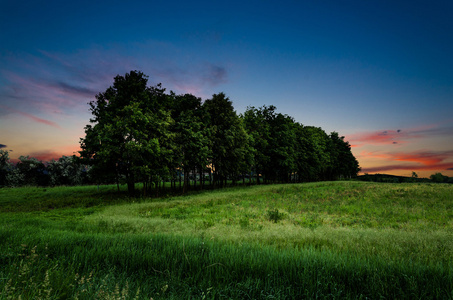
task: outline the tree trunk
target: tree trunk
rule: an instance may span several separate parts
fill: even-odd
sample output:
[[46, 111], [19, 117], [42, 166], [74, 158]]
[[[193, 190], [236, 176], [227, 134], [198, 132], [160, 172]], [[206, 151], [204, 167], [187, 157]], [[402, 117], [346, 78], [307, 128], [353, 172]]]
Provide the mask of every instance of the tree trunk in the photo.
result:
[[117, 186], [117, 191], [120, 192], [119, 181], [119, 176], [118, 165], [117, 163], [115, 168], [116, 174], [116, 179], [115, 177]]
[[181, 191], [182, 177], [182, 173], [180, 169], [179, 171], [179, 188]]
[[183, 193], [184, 195], [187, 191], [188, 179], [187, 173], [186, 171], [188, 170], [184, 169], [184, 178], [183, 189]]
[[196, 186], [197, 182], [196, 177], [196, 170], [195, 167], [193, 171], [192, 169], [193, 179], [193, 184], [194, 190], [196, 190]]
[[200, 174], [200, 190], [204, 189], [203, 188], [203, 168], [201, 165], [199, 170], [200, 170], [199, 176]]
[[129, 195], [132, 196], [134, 195], [135, 189], [135, 184], [133, 180], [129, 179], [127, 183]]
[[211, 188], [212, 186], [212, 175], [211, 168], [209, 168], [209, 184]]
[[143, 197], [146, 197], [147, 183], [146, 179], [144, 182], [143, 180]]

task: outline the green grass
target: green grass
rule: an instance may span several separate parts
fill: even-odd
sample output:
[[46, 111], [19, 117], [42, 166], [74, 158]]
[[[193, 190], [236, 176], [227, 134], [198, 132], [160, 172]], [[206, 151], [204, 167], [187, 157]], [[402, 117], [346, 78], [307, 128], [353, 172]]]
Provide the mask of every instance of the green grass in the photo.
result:
[[49, 299], [150, 299], [170, 298], [241, 299], [350, 298], [453, 299], [453, 186], [444, 184], [396, 184], [347, 181], [300, 184], [239, 187], [165, 198], [128, 198], [126, 194], [116, 193], [116, 186], [80, 187], [0, 189], [0, 299], [34, 298]]

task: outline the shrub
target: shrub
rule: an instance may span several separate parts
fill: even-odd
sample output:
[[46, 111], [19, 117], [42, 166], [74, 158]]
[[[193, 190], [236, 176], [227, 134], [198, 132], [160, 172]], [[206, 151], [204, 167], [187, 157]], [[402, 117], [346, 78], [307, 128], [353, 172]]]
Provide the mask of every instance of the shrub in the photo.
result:
[[283, 214], [278, 211], [278, 209], [274, 209], [272, 210], [268, 210], [267, 212], [267, 216], [269, 220], [275, 223], [276, 223], [280, 220], [283, 219]]

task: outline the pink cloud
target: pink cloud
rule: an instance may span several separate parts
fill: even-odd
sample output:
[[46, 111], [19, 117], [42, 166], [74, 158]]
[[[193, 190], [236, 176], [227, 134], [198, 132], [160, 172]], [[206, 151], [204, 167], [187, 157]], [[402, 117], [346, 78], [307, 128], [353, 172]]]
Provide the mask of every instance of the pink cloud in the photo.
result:
[[402, 130], [384, 130], [382, 131], [364, 132], [351, 135], [347, 136], [347, 140], [354, 146], [351, 147], [357, 147], [361, 146], [365, 144], [370, 144], [377, 145], [382, 144], [386, 145], [399, 144], [404, 143], [406, 139], [421, 137], [420, 135], [415, 134], [411, 131], [407, 131], [403, 132]]
[[37, 111], [60, 114], [65, 113], [73, 114], [79, 111], [88, 111], [87, 103], [93, 99], [97, 93], [106, 89], [112, 82], [115, 75], [121, 70], [131, 70], [124, 65], [130, 65], [122, 59], [115, 53], [104, 53], [95, 49], [91, 50], [81, 51], [67, 55], [59, 53], [52, 53], [40, 51], [40, 55], [11, 55], [7, 57], [10, 67], [0, 70], [0, 76], [5, 79], [5, 84], [0, 87], [0, 94], [4, 103], [19, 110], [33, 113]]
[[446, 151], [444, 152], [423, 152], [407, 153], [403, 153], [395, 154], [395, 158], [394, 159], [398, 161], [407, 161], [416, 162], [420, 163], [424, 165], [435, 165], [440, 163], [446, 159], [453, 157], [453, 151]]
[[447, 161], [453, 158], [453, 151], [419, 151], [407, 153], [401, 152], [390, 153], [368, 152], [362, 151], [359, 156], [363, 159], [381, 159], [390, 162], [412, 162], [417, 164], [387, 164], [375, 167], [370, 167], [362, 166], [362, 172], [372, 173], [381, 171], [398, 170], [447, 170], [453, 167], [453, 162], [449, 162]]
[[10, 72], [6, 72], [9, 79], [12, 83], [10, 90], [9, 96], [23, 101], [29, 105], [32, 105], [41, 110], [53, 113], [61, 113], [61, 109], [64, 107], [73, 107], [78, 104], [85, 104], [89, 101], [82, 101], [80, 100], [94, 98], [96, 92], [86, 88], [66, 83], [62, 81], [57, 81], [38, 79], [33, 79]]
[[[55, 150], [46, 150], [36, 151], [29, 153], [25, 154], [31, 157], [33, 157], [41, 161], [45, 162], [49, 162], [52, 160], [57, 160], [63, 156], [70, 156], [74, 155], [79, 156], [78, 150], [79, 151], [81, 150], [79, 146], [69, 145], [67, 146], [62, 146]], [[10, 160], [14, 163], [17, 163], [19, 160], [15, 158]]]
[[394, 161], [401, 161], [416, 162], [425, 165], [433, 165], [438, 164], [450, 158], [453, 158], [453, 151], [420, 151], [407, 153], [401, 152], [392, 152], [386, 153], [372, 152], [368, 152], [362, 151], [360, 154], [361, 157], [366, 158], [376, 158]]
[[387, 171], [403, 170], [414, 171], [425, 171], [452, 170], [453, 166], [453, 163], [441, 163], [443, 164], [423, 165], [418, 165], [414, 164], [408, 165], [397, 165], [399, 164], [391, 165], [386, 165], [374, 167], [362, 167], [361, 173], [377, 173]]
[[31, 114], [14, 109], [11, 108], [3, 105], [0, 105], [2, 108], [12, 113], [20, 114], [21, 115], [35, 122], [43, 124], [54, 127], [60, 129], [62, 128], [56, 123], [45, 119], [44, 119], [37, 117]]
[[40, 118], [30, 114], [23, 112], [16, 112], [36, 122], [51, 126], [56, 128], [61, 129], [61, 127], [57, 124], [54, 122]]
[[[64, 53], [40, 51], [38, 55], [27, 54], [21, 55], [10, 55], [5, 58], [11, 67], [0, 70], [0, 76], [5, 79], [6, 84], [0, 87], [0, 94], [5, 105], [33, 114], [38, 110], [42, 112], [56, 114], [74, 114], [81, 111], [88, 112], [87, 103], [94, 99], [96, 94], [103, 91], [111, 85], [114, 77], [135, 69], [141, 70], [150, 77], [149, 85], [154, 85], [162, 81], [167, 89], [176, 89], [176, 93], [191, 93], [198, 96], [210, 97], [212, 88], [228, 81], [228, 69], [221, 64], [198, 61], [182, 64], [177, 63], [177, 59], [163, 62], [158, 58], [150, 59], [149, 57], [143, 58], [141, 53], [134, 55], [124, 55], [124, 51], [129, 51], [129, 46], [126, 48], [119, 48], [114, 51], [100, 47], [78, 50], [71, 53]], [[166, 45], [152, 43], [139, 46], [145, 49], [165, 48], [178, 57], [179, 49]]]
[[402, 129], [394, 130], [386, 130], [363, 132], [349, 135], [345, 138], [351, 143], [351, 147], [359, 147], [365, 145], [393, 145], [406, 143], [410, 140], [419, 139], [434, 136], [453, 136], [453, 127], [449, 126], [445, 126], [445, 121], [444, 123], [434, 124], [401, 130]]
[[56, 160], [62, 156], [61, 154], [53, 151], [41, 151], [43, 152], [38, 152], [30, 153], [29, 156], [32, 157], [33, 157], [41, 161], [47, 161]]

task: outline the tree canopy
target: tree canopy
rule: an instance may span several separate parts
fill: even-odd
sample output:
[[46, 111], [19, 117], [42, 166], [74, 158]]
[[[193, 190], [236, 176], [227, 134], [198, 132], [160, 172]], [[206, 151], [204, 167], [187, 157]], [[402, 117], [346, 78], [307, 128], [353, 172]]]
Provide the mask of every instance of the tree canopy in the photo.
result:
[[134, 193], [134, 186], [137, 179], [146, 182], [152, 181], [153, 176], [168, 175], [172, 153], [173, 137], [170, 131], [170, 127], [173, 121], [169, 111], [165, 109], [165, 101], [167, 96], [159, 85], [151, 88], [147, 86], [148, 77], [141, 72], [133, 71], [123, 76], [118, 75], [114, 79], [114, 84], [103, 93], [96, 94], [96, 100], [89, 103], [93, 117], [85, 128], [86, 137], [81, 140], [81, 156], [89, 161], [94, 168], [94, 172], [109, 174], [118, 181], [120, 176], [125, 178], [130, 193]]
[[[41, 186], [74, 185], [88, 183], [108, 183], [127, 184], [129, 193], [134, 194], [136, 183], [142, 182], [144, 195], [154, 188], [157, 194], [161, 182], [171, 182], [173, 189], [178, 181], [184, 193], [192, 183], [202, 189], [208, 179], [211, 186], [224, 186], [229, 181], [235, 182], [239, 180], [257, 183], [298, 182], [341, 179], [356, 177], [360, 170], [358, 162], [352, 153], [350, 144], [336, 132], [328, 134], [321, 128], [303, 125], [290, 116], [277, 112], [276, 106], [248, 107], [243, 114], [237, 115], [232, 102], [224, 93], [219, 93], [204, 101], [193, 94], [176, 95], [172, 92], [167, 93], [161, 84], [148, 87], [148, 77], [140, 71], [132, 71], [122, 76], [118, 75], [114, 78], [113, 85], [96, 95], [89, 105], [92, 116], [85, 128], [85, 137], [80, 140], [80, 156], [63, 156], [59, 159], [46, 162], [27, 156], [21, 156], [14, 165], [10, 160], [8, 151], [0, 150], [0, 186], [11, 186], [36, 185]], [[432, 182], [452, 183], [452, 178], [437, 173], [430, 176]], [[414, 171], [411, 181], [418, 179]], [[371, 179], [367, 173], [362, 179]], [[377, 180], [385, 175], [376, 175]]]
[[249, 176], [255, 177], [258, 183], [261, 177], [265, 182], [289, 182], [333, 179], [356, 176], [359, 170], [358, 162], [352, 154], [348, 143], [335, 132], [328, 135], [320, 128], [305, 126], [294, 121], [292, 117], [276, 112], [275, 106], [257, 108], [249, 107], [242, 116], [237, 114], [230, 99], [223, 93], [215, 94], [204, 102], [192, 94], [176, 95], [172, 92], [166, 93], [160, 84], [153, 87], [147, 87], [148, 77], [139, 71], [132, 71], [122, 76], [115, 76], [113, 85], [89, 103], [93, 117], [85, 128], [86, 136], [81, 139], [81, 157], [92, 166], [91, 173], [99, 175], [99, 180], [122, 181], [127, 182], [129, 191], [133, 194], [135, 182], [143, 182], [145, 188], [157, 185], [160, 179], [165, 178], [172, 180], [179, 174], [184, 173], [184, 186], [186, 186], [188, 175], [199, 173], [201, 183], [206, 171], [213, 174], [213, 184], [224, 185], [227, 179]]

